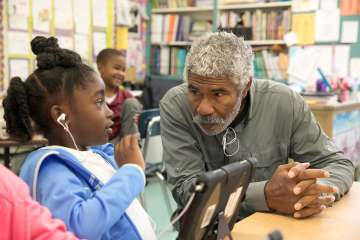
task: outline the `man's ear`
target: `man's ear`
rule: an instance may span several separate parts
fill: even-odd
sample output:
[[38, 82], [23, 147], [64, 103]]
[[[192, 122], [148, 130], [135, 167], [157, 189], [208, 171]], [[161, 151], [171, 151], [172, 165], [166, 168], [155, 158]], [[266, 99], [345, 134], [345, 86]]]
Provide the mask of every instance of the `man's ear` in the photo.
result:
[[242, 98], [245, 99], [249, 91], [252, 84], [252, 78], [251, 76], [245, 88], [242, 92]]

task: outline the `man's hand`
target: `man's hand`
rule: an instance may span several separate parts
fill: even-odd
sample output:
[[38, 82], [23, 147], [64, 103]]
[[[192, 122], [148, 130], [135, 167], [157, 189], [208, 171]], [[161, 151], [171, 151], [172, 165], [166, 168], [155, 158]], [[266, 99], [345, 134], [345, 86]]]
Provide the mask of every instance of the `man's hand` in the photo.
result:
[[315, 183], [317, 178], [325, 178], [330, 175], [327, 171], [320, 169], [306, 169], [311, 165], [308, 163], [289, 163], [291, 164], [280, 165], [274, 174], [271, 180], [269, 180], [265, 187], [265, 196], [269, 208], [285, 214], [294, 214], [294, 217], [301, 217], [299, 218], [310, 216], [318, 213], [322, 211], [326, 205], [333, 201], [331, 196], [325, 197], [320, 197], [320, 194], [327, 193], [334, 193], [334, 189], [328, 186]]
[[[297, 195], [302, 196], [297, 202], [294, 206], [295, 212], [293, 216], [296, 218], [305, 218], [319, 213], [326, 208], [327, 205], [331, 204], [335, 201], [335, 197], [333, 194], [339, 190], [335, 187], [331, 186], [317, 183], [315, 176], [321, 174], [318, 169], [307, 169], [305, 170], [304, 166], [298, 165], [289, 170], [288, 176], [293, 179], [299, 181], [293, 190], [294, 194]], [[324, 170], [319, 170], [322, 171], [323, 178], [326, 178], [330, 176], [328, 172]]]
[[141, 152], [139, 146], [138, 142], [139, 136], [138, 134], [133, 134], [125, 136], [121, 139], [120, 143], [116, 144], [115, 147], [115, 158], [119, 166], [129, 163], [135, 164], [139, 166], [144, 170], [145, 168], [145, 163]]

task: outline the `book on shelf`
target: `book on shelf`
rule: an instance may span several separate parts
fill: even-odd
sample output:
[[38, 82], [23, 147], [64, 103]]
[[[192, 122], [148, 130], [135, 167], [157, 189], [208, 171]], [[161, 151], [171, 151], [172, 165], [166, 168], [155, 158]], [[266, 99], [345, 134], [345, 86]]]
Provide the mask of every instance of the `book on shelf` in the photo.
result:
[[243, 27], [251, 28], [252, 32], [251, 37], [253, 38], [246, 40], [282, 40], [285, 33], [290, 31], [290, 21], [291, 19], [290, 10], [262, 10], [258, 9], [254, 11], [247, 10], [239, 12], [234, 10], [230, 11], [222, 11], [220, 18], [220, 23], [222, 28], [235, 28], [240, 26]]
[[152, 46], [151, 51], [151, 73], [155, 75], [172, 75], [182, 77], [183, 72], [185, 64], [186, 53], [186, 49], [178, 47], [160, 46]]
[[264, 79], [268, 79], [280, 81], [287, 79], [287, 65], [288, 57], [286, 53], [281, 53], [277, 54], [269, 50], [263, 49], [265, 50], [257, 51], [255, 52], [253, 61], [255, 78]]
[[277, 2], [288, 2], [292, 0], [219, 0], [219, 2], [221, 5], [232, 4], [243, 4], [260, 3]]
[[[167, 8], [176, 8], [189, 7], [193, 7], [197, 6], [197, 2], [204, 2], [205, 0], [152, 0], [150, 2], [152, 8], [154, 9], [158, 9], [158, 8], [162, 9]], [[212, 0], [210, 0], [210, 3], [211, 4], [207, 6], [212, 6]], [[205, 1], [209, 1], [207, 0]]]
[[151, 19], [151, 43], [168, 43], [182, 41], [189, 41], [194, 39], [202, 35], [206, 32], [211, 32], [211, 25], [209, 21], [203, 20], [193, 20], [190, 16], [186, 15], [170, 14], [152, 14]]

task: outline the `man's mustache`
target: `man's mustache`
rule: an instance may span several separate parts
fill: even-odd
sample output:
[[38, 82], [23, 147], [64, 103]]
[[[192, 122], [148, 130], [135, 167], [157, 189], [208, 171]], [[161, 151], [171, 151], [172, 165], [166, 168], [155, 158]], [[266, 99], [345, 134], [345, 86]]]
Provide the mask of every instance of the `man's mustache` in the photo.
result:
[[223, 124], [225, 123], [225, 119], [221, 118], [222, 117], [208, 116], [204, 116], [197, 114], [195, 114], [193, 118], [194, 122], [198, 124]]

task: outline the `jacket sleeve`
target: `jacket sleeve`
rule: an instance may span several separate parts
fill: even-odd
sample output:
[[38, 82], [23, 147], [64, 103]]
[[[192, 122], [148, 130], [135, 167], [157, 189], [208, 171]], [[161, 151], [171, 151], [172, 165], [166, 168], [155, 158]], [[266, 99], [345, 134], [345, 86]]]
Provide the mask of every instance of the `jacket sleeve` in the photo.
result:
[[339, 193], [336, 197], [338, 199], [348, 191], [353, 181], [355, 168], [353, 163], [338, 149], [330, 138], [324, 133], [316, 119], [310, 110], [309, 107], [300, 95], [294, 93], [293, 102], [293, 124], [290, 151], [290, 157], [299, 162], [309, 162], [312, 168], [324, 169], [330, 172], [330, 178], [326, 179], [319, 179], [320, 183], [328, 184], [338, 187]]
[[79, 237], [83, 238], [100, 239], [103, 234], [109, 231], [110, 228], [119, 220], [133, 200], [143, 191], [145, 183], [142, 172], [133, 166], [122, 166], [116, 173], [99, 191], [92, 192], [86, 183], [85, 183], [72, 171], [53, 156], [51, 157], [55, 159], [47, 159], [42, 166], [39, 174], [38, 191], [39, 201], [50, 209], [55, 216], [63, 220], [68, 227], [72, 231]]
[[165, 164], [168, 176], [167, 180], [169, 184], [174, 198], [179, 205], [183, 207], [186, 203], [191, 194], [189, 190], [199, 174], [205, 171], [204, 161], [202, 159], [202, 154], [196, 140], [191, 134], [189, 128], [184, 124], [186, 124], [182, 114], [170, 103], [161, 101], [160, 104], [161, 134], [163, 146], [163, 160]]

